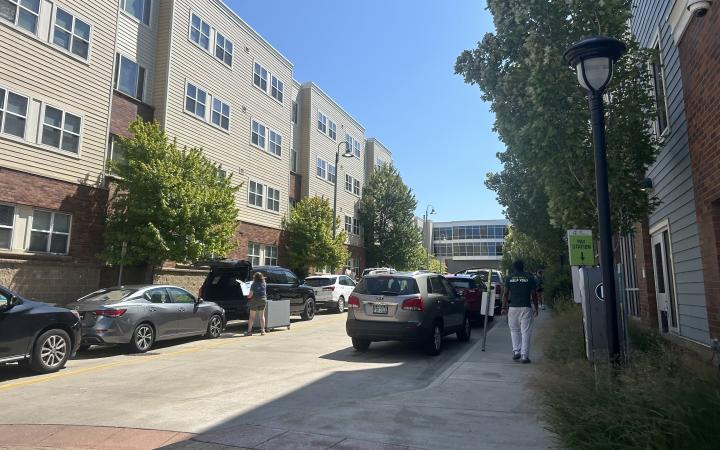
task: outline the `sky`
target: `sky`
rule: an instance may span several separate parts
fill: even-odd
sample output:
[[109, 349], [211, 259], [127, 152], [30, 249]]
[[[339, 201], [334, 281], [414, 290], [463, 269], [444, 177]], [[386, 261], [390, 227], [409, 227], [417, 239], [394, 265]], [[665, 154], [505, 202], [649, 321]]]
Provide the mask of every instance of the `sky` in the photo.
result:
[[366, 128], [366, 137], [375, 137], [391, 150], [395, 165], [418, 200], [417, 215], [423, 216], [429, 204], [437, 211], [432, 221], [503, 219], [502, 208], [497, 202], [495, 193], [484, 187], [485, 173], [499, 171], [501, 166], [495, 154], [505, 148], [492, 131], [494, 117], [480, 97], [479, 87], [465, 84], [462, 77], [454, 74], [454, 61], [463, 50], [474, 48], [485, 33], [493, 31], [492, 18], [482, 0], [264, 0], [260, 2], [245, 0], [224, 0], [232, 9], [294, 64], [294, 78], [300, 82], [313, 81]]

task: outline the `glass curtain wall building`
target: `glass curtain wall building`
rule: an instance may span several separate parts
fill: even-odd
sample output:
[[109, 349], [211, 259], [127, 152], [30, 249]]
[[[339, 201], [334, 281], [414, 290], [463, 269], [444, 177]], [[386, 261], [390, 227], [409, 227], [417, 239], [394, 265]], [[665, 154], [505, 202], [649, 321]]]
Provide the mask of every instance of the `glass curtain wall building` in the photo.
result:
[[450, 273], [473, 267], [492, 268], [498, 268], [502, 258], [504, 241], [508, 231], [509, 222], [505, 220], [478, 220], [474, 221], [440, 222], [432, 222], [432, 251], [435, 256], [446, 264]]

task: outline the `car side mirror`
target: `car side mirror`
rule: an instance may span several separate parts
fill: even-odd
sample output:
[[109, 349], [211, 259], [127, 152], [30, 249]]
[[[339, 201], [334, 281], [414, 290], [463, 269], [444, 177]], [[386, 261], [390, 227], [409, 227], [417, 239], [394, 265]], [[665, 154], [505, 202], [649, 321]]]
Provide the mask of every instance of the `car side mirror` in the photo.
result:
[[196, 303], [199, 304], [204, 302], [204, 299], [202, 297], [199, 297], [196, 299]]

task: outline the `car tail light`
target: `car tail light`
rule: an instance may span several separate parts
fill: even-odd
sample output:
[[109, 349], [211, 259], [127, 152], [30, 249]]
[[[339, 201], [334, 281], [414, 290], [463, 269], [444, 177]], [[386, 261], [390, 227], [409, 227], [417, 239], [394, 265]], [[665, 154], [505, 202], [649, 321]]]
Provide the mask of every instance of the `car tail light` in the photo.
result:
[[401, 307], [403, 310], [420, 311], [424, 311], [424, 306], [422, 297], [415, 297], [409, 298], [404, 300]]
[[201, 298], [204, 296], [204, 285], [200, 287], [198, 291], [198, 297]]
[[354, 295], [351, 295], [348, 300], [348, 308], [355, 309], [360, 308], [360, 298]]
[[127, 310], [125, 309], [107, 309], [103, 310], [97, 310], [93, 312], [97, 316], [102, 316], [111, 317], [113, 318], [122, 316]]
[[495, 287], [495, 294], [496, 296], [500, 296], [501, 294], [501, 288], [500, 284], [496, 284]]
[[336, 286], [326, 286], [328, 287], [323, 287], [322, 291], [334, 291], [335, 287]]

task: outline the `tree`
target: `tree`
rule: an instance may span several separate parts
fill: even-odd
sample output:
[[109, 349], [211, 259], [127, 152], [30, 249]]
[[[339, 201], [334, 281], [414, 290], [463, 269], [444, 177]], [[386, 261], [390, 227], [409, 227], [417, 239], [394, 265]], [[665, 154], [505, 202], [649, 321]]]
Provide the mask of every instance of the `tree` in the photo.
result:
[[362, 197], [359, 203], [360, 222], [364, 230], [364, 241], [368, 266], [388, 266], [400, 269], [409, 269], [417, 266], [417, 247], [421, 241], [421, 234], [414, 223], [414, 212], [417, 202], [411, 190], [403, 181], [397, 170], [392, 165], [384, 165], [374, 170], [367, 181]]
[[[239, 187], [232, 185], [230, 177], [220, 176], [219, 168], [203, 156], [201, 148], [178, 148], [175, 142], [171, 142], [159, 125], [138, 119], [130, 126], [131, 138], [117, 138], [116, 147], [125, 157], [125, 163], [111, 162], [111, 171], [118, 176], [116, 189], [111, 200], [104, 237], [106, 246], [102, 256], [109, 263], [139, 264], [143, 263], [158, 264], [163, 261], [192, 262], [214, 255], [224, 255], [234, 247], [233, 238], [238, 212], [235, 206], [235, 194]], [[122, 242], [127, 242], [127, 254], [121, 258]]]
[[[446, 272], [447, 268], [441, 260], [437, 259], [434, 255], [430, 253], [421, 245], [419, 245], [417, 250], [418, 254], [419, 264], [418, 266], [423, 268], [432, 272], [441, 273], [441, 274]], [[429, 255], [429, 267], [427, 267], [428, 257]]]
[[338, 225], [337, 217], [333, 221], [333, 212], [327, 199], [319, 197], [305, 197], [292, 210], [288, 219], [283, 222], [286, 238], [289, 264], [292, 269], [302, 276], [307, 274], [311, 267], [317, 268], [328, 267], [337, 268], [345, 265], [349, 255], [346, 245], [347, 233], [343, 230], [333, 239], [333, 227]]

